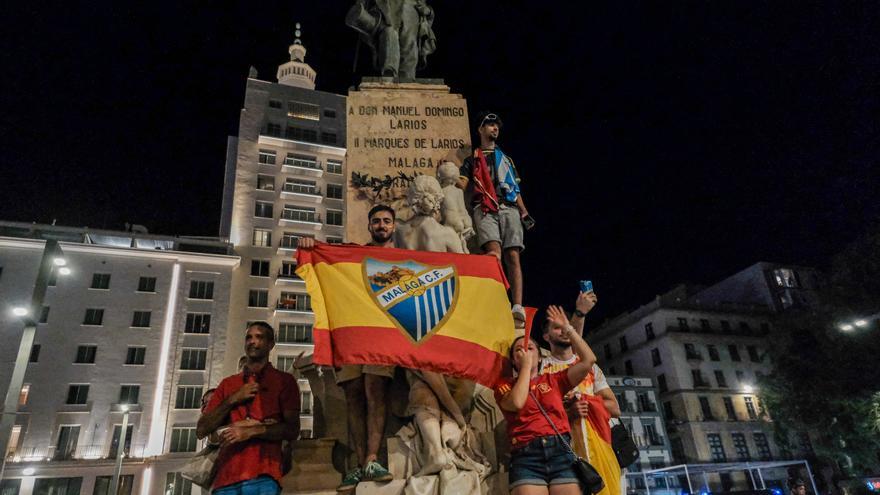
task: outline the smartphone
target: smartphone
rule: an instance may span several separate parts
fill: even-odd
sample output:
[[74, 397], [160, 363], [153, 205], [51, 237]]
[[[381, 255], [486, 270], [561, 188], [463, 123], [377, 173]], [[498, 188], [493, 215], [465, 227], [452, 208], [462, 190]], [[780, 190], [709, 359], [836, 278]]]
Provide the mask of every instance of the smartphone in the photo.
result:
[[582, 280], [579, 282], [580, 286], [580, 291], [583, 293], [591, 292], [594, 290], [593, 287], [592, 281], [588, 280]]
[[523, 216], [522, 221], [523, 225], [525, 229], [526, 230], [530, 230], [535, 227], [536, 222], [532, 216], [528, 215], [524, 217]]

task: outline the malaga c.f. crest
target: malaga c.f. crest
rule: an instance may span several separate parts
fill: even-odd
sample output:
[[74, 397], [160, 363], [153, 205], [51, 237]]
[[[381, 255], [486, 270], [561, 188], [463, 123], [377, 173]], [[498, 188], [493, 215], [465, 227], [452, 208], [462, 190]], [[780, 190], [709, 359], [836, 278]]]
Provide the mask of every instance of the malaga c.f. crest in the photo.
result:
[[434, 267], [411, 261], [399, 261], [391, 262], [368, 258], [363, 261], [365, 284], [371, 292], [374, 301], [414, 343], [419, 343], [431, 335], [440, 328], [452, 311], [458, 296], [458, 276], [454, 266]]

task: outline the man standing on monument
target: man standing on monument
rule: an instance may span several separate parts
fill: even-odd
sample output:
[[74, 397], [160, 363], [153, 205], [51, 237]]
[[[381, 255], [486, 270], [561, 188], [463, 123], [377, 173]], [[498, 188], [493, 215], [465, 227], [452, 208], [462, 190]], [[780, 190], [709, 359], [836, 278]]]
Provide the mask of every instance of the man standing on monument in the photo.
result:
[[431, 27], [434, 17], [433, 9], [427, 5], [426, 0], [357, 0], [346, 15], [345, 24], [359, 32], [362, 41], [372, 49], [374, 66], [380, 71], [381, 76], [395, 78], [400, 82], [410, 82], [415, 80], [416, 68], [425, 67], [427, 56], [436, 50], [436, 39]]
[[460, 170], [459, 187], [464, 189], [471, 185], [474, 227], [479, 245], [485, 253], [493, 255], [503, 260], [510, 285], [513, 316], [518, 328], [525, 328], [525, 311], [522, 305], [523, 295], [523, 280], [519, 254], [524, 248], [524, 222], [531, 221], [519, 188], [520, 179], [511, 158], [503, 153], [496, 145], [502, 125], [500, 117], [496, 113], [482, 112], [477, 117], [477, 130], [480, 140], [480, 145], [471, 157], [465, 159]]
[[[394, 366], [364, 365], [345, 365], [336, 370], [336, 383], [342, 387], [346, 398], [348, 427], [353, 449], [357, 455], [358, 465], [347, 473], [337, 491], [346, 492], [354, 490], [360, 481], [389, 481], [393, 479], [392, 474], [378, 462], [378, 455], [384, 435], [387, 405], [386, 396], [388, 385], [394, 374]], [[370, 246], [389, 248], [394, 248], [395, 212], [391, 207], [384, 205], [376, 205], [368, 212], [368, 228], [371, 238]], [[315, 245], [315, 239], [306, 237], [300, 239], [297, 249], [312, 249]]]

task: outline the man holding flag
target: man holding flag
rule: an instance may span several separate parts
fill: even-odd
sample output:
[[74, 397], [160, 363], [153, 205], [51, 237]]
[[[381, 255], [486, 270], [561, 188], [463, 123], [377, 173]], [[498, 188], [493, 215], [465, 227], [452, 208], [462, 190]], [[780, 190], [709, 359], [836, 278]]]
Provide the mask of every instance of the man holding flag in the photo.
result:
[[[606, 487], [596, 495], [619, 495], [621, 491], [621, 470], [611, 445], [610, 417], [620, 417], [620, 410], [616, 397], [610, 388], [604, 374], [597, 364], [593, 364], [592, 369], [580, 384], [566, 396], [567, 412], [571, 425], [572, 447], [578, 455], [589, 461], [602, 477]], [[541, 374], [552, 373], [566, 369], [578, 362], [578, 357], [572, 352], [572, 341], [564, 329], [548, 320], [544, 328], [543, 336], [550, 346], [551, 354], [541, 360]], [[593, 291], [580, 293], [576, 301], [574, 314], [571, 319], [571, 323], [577, 335], [582, 335], [585, 316], [596, 305], [597, 297]]]

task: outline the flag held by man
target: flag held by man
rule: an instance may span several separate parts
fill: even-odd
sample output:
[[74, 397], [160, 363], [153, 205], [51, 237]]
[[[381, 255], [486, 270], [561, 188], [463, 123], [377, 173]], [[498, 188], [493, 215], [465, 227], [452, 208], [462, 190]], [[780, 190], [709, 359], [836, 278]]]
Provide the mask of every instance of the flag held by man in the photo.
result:
[[327, 365], [360, 364], [392, 365], [429, 370], [470, 379], [491, 387], [499, 377], [514, 335], [514, 325], [506, 292], [507, 283], [498, 259], [492, 256], [415, 251], [364, 246], [318, 244], [314, 249], [297, 251], [297, 273], [305, 280], [315, 315], [314, 333], [314, 363]]

